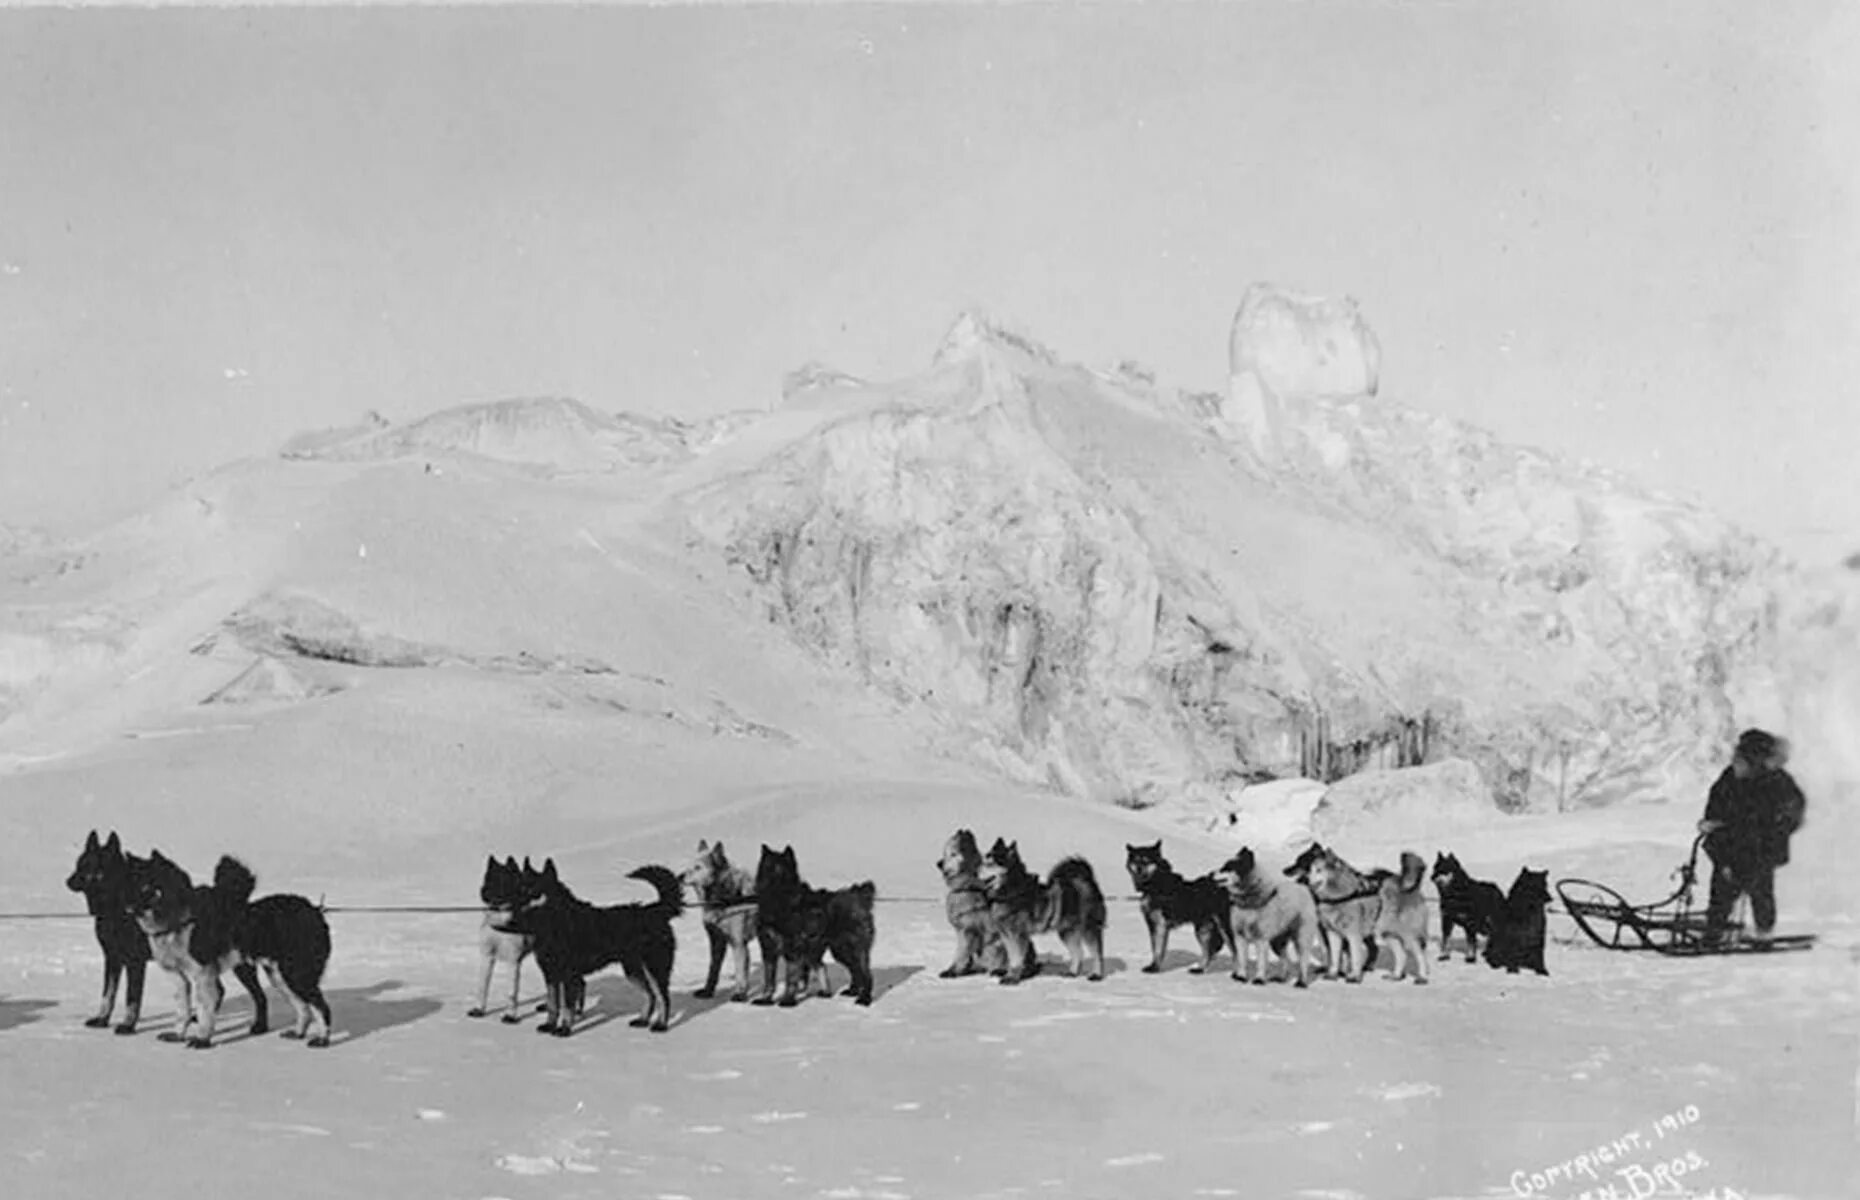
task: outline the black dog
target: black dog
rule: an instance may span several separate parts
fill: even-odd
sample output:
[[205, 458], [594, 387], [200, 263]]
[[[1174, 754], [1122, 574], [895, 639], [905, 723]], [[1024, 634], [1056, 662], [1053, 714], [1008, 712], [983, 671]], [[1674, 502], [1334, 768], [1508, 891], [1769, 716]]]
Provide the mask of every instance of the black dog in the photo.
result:
[[506, 931], [531, 937], [535, 957], [548, 986], [547, 1017], [538, 1032], [568, 1037], [584, 1008], [587, 976], [617, 963], [628, 979], [647, 994], [647, 1007], [630, 1025], [665, 1032], [671, 1020], [670, 981], [677, 945], [671, 921], [683, 911], [682, 885], [678, 876], [664, 866], [645, 865], [627, 875], [650, 883], [658, 892], [657, 900], [599, 907], [576, 896], [560, 879], [551, 857], [539, 872], [525, 864], [522, 902], [504, 925]]
[[828, 952], [851, 973], [850, 985], [840, 994], [852, 996], [858, 1006], [869, 1006], [873, 999], [872, 951], [875, 940], [875, 886], [870, 880], [838, 890], [814, 889], [802, 881], [792, 845], [778, 852], [763, 844], [756, 874], [757, 934], [763, 966], [764, 986], [754, 1005], [775, 1004], [775, 964], [783, 964], [784, 982], [780, 1005], [788, 1008], [798, 1003], [798, 986], [819, 971], [819, 995], [830, 993], [823, 960]]
[[1546, 871], [1521, 870], [1505, 899], [1503, 911], [1497, 920], [1484, 954], [1485, 963], [1494, 968], [1504, 967], [1509, 973], [1516, 973], [1522, 968], [1529, 968], [1543, 976], [1549, 975], [1544, 960], [1546, 929], [1545, 909], [1550, 901]]
[[279, 894], [252, 901], [257, 880], [245, 865], [231, 856], [221, 856], [211, 886], [195, 887], [186, 871], [155, 849], [148, 860], [132, 863], [132, 907], [155, 961], [175, 975], [182, 1018], [180, 1031], [161, 1034], [162, 1040], [183, 1041], [194, 1049], [210, 1048], [222, 997], [221, 976], [229, 967], [250, 995], [254, 1014], [248, 1033], [254, 1037], [268, 1031], [268, 1004], [257, 974], [260, 967], [290, 1000], [297, 1015], [296, 1025], [283, 1034], [319, 1048], [330, 1044], [331, 1014], [320, 985], [331, 951], [328, 925], [321, 910], [300, 895]]
[[1448, 943], [1456, 926], [1465, 932], [1467, 945], [1465, 962], [1477, 961], [1479, 937], [1491, 939], [1505, 909], [1505, 894], [1496, 884], [1472, 878], [1452, 853], [1439, 852], [1431, 873], [1440, 897], [1441, 945], [1439, 960], [1444, 961], [1450, 957]]
[[1226, 889], [1209, 873], [1191, 881], [1178, 874], [1163, 855], [1160, 840], [1150, 845], [1127, 845], [1127, 871], [1141, 898], [1140, 908], [1150, 935], [1152, 961], [1142, 969], [1145, 974], [1161, 972], [1170, 929], [1185, 924], [1193, 926], [1201, 954], [1200, 961], [1189, 968], [1190, 973], [1202, 973], [1227, 943], [1226, 928], [1230, 900]]
[[100, 1008], [84, 1025], [91, 1028], [108, 1027], [120, 980], [127, 975], [127, 991], [122, 1021], [114, 1029], [118, 1035], [134, 1034], [139, 1019], [147, 968], [151, 955], [148, 940], [131, 913], [133, 865], [141, 861], [125, 853], [115, 830], [103, 843], [93, 829], [65, 885], [71, 890], [84, 895], [95, 926], [95, 933], [104, 957], [105, 970]]

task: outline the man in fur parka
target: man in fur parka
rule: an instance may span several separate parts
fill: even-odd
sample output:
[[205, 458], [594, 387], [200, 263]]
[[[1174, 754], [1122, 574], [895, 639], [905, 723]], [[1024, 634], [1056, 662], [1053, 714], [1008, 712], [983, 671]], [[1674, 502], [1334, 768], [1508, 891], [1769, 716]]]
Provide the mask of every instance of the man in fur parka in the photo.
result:
[[1787, 759], [1787, 742], [1761, 729], [1748, 729], [1740, 736], [1731, 762], [1711, 788], [1700, 831], [1705, 834], [1704, 848], [1714, 865], [1710, 886], [1707, 944], [1721, 942], [1734, 905], [1741, 894], [1750, 896], [1755, 938], [1766, 939], [1772, 934], [1776, 920], [1774, 871], [1789, 862], [1789, 839], [1804, 823], [1806, 798], [1784, 767]]

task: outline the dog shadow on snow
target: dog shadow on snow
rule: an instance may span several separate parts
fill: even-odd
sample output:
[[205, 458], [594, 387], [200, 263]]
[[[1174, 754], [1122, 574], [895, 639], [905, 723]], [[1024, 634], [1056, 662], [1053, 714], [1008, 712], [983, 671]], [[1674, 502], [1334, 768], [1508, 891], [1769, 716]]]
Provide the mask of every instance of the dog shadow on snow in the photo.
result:
[[40, 1020], [43, 1011], [57, 1007], [57, 1002], [50, 1000], [8, 997], [0, 997], [0, 1033]]
[[[435, 1014], [445, 1006], [440, 999], [420, 994], [394, 995], [406, 986], [401, 980], [391, 979], [369, 985], [325, 990], [324, 996], [331, 1009], [332, 1048], [337, 1048], [383, 1030], [408, 1025]], [[235, 982], [227, 991], [217, 1024], [224, 1033], [215, 1037], [215, 1044], [232, 1044], [253, 1039], [248, 1027], [252, 1014], [251, 1000]], [[267, 989], [270, 1030], [260, 1038], [275, 1038], [295, 1024], [295, 1014], [288, 1000], [275, 989]], [[158, 1034], [177, 1025], [171, 1013], [141, 1022], [141, 1030]]]
[[[588, 979], [589, 1013], [575, 1026], [577, 1034], [617, 1020], [631, 1021], [644, 1007], [644, 993], [620, 976], [595, 976]], [[677, 1029], [718, 1009], [734, 1005], [764, 1012], [768, 1007], [729, 999], [728, 979], [713, 997], [698, 999], [687, 989], [674, 989], [672, 1029]], [[889, 992], [925, 968], [920, 965], [874, 966], [873, 1004], [878, 1005]], [[812, 1004], [851, 1005], [851, 999], [837, 995], [850, 981], [844, 968], [830, 967], [829, 984], [835, 994], [827, 997], [816, 996], [811, 990], [801, 993], [799, 1007]], [[752, 974], [751, 994], [756, 995], [762, 985], [759, 965]], [[527, 1000], [520, 1008], [527, 1016], [530, 1011]]]

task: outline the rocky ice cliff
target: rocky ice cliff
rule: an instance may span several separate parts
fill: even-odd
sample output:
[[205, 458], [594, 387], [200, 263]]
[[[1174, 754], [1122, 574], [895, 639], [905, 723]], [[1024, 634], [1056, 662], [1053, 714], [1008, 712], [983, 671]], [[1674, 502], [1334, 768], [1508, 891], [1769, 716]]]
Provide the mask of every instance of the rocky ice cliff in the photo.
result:
[[[1242, 781], [1466, 761], [1501, 808], [1541, 810], [1700, 794], [1738, 727], [1759, 722], [1789, 731], [1822, 773], [1860, 780], [1854, 647], [1860, 600], [1797, 573], [1769, 548], [1712, 515], [1602, 472], [1404, 407], [1380, 389], [1380, 345], [1357, 306], [1259, 285], [1238, 306], [1225, 393], [1180, 391], [1130, 362], [1104, 370], [1066, 362], [1030, 338], [974, 315], [958, 319], [920, 376], [876, 385], [812, 362], [784, 379], [780, 406], [692, 423], [604, 412], [554, 397], [465, 405], [398, 426], [372, 413], [356, 426], [299, 435], [272, 458], [211, 472], [144, 516], [72, 547], [11, 534], [0, 556], [0, 749], [37, 762], [72, 740], [154, 718], [163, 704], [290, 703], [329, 695], [317, 658], [367, 671], [428, 669], [650, 682], [706, 721], [717, 704], [771, 727], [783, 723], [766, 696], [845, 686], [902, 730], [930, 730], [940, 749], [1023, 780], [1118, 804], [1223, 802]], [[856, 738], [837, 699], [810, 707], [822, 737]], [[623, 696], [614, 712], [658, 710]]]
[[957, 322], [925, 376], [881, 389], [817, 369], [790, 385], [788, 403], [806, 403], [815, 377], [845, 412], [690, 499], [689, 519], [749, 580], [770, 617], [821, 656], [965, 730], [1001, 765], [1067, 790], [1130, 803], [1267, 775], [1337, 776], [1458, 756], [1476, 763], [1503, 808], [1541, 810], [1699, 792], [1740, 723], [1786, 721], [1778, 594], [1794, 581], [1775, 552], [1710, 514], [1609, 475], [1377, 397], [1380, 347], [1355, 306], [1262, 287], [1250, 290], [1235, 319], [1229, 393], [1195, 395], [1157, 386], [1141, 368], [1090, 371], [972, 315]]

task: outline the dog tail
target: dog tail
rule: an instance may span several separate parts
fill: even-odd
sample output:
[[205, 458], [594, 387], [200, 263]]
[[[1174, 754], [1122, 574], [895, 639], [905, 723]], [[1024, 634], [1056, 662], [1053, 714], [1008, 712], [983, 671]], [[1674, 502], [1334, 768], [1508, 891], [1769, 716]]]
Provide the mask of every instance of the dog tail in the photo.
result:
[[668, 917], [675, 917], [683, 911], [684, 904], [683, 885], [678, 875], [662, 865], [652, 864], [637, 868], [628, 874], [629, 878], [639, 879], [653, 885], [659, 894], [658, 899], [651, 907], [664, 911]]
[[1074, 922], [1088, 929], [1101, 931], [1107, 923], [1107, 908], [1104, 896], [1089, 862], [1082, 857], [1074, 855], [1062, 859], [1052, 870], [1048, 885], [1058, 892], [1059, 905], [1058, 916], [1061, 923], [1070, 924]]
[[872, 911], [876, 896], [876, 888], [874, 882], [868, 880], [854, 885], [849, 889], [860, 907], [869, 915]]
[[1406, 892], [1415, 892], [1421, 888], [1426, 878], [1426, 862], [1421, 856], [1411, 851], [1404, 851], [1401, 856], [1400, 888]]
[[229, 855], [223, 855], [215, 866], [213, 889], [239, 907], [248, 905], [256, 888], [256, 878], [250, 869], [237, 859]]

